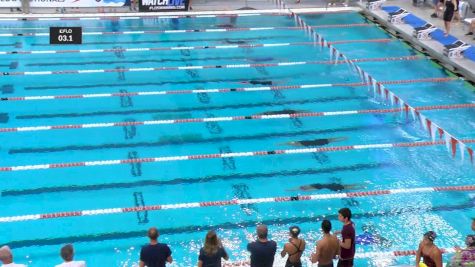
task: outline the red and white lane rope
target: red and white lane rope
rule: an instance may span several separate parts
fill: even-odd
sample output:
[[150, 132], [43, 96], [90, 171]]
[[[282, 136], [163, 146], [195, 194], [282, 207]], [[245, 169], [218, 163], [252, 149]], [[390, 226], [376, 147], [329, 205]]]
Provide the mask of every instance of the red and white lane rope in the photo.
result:
[[[187, 89], [163, 91], [145, 91], [122, 93], [108, 93], [86, 94], [64, 95], [54, 95], [32, 96], [23, 96], [1, 97], [0, 101], [24, 101], [47, 100], [81, 99], [86, 98], [124, 97], [145, 96], [170, 95], [177, 94], [188, 94], [211, 93], [249, 92], [286, 90], [305, 89], [339, 87], [349, 86], [356, 87], [369, 85], [366, 83], [335, 83], [333, 84], [315, 84], [293, 85], [273, 86], [251, 87], [224, 88], [206, 89]], [[427, 78], [406, 80], [384, 81], [383, 84], [403, 84], [424, 83], [429, 82], [434, 83], [447, 82], [457, 80], [459, 78], [447, 77], [442, 78]]]
[[[399, 250], [395, 251], [375, 252], [374, 251], [370, 252], [358, 252], [355, 254], [355, 258], [357, 259], [376, 258], [391, 258], [396, 257], [415, 256], [417, 252], [416, 250]], [[225, 262], [223, 263], [223, 267], [229, 267], [250, 266], [250, 261], [248, 260], [242, 260], [244, 261]], [[456, 248], [439, 248], [441, 251], [441, 253], [446, 254], [446, 253], [451, 254], [456, 252]]]
[[[353, 110], [320, 112], [307, 112], [288, 114], [262, 115], [238, 116], [217, 117], [205, 118], [187, 118], [181, 119], [159, 120], [138, 121], [128, 122], [112, 122], [96, 123], [76, 124], [54, 125], [32, 126], [5, 128], [0, 128], [0, 133], [11, 132], [31, 132], [55, 130], [76, 129], [106, 128], [115, 127], [149, 125], [181, 124], [188, 123], [222, 122], [231, 121], [256, 120], [284, 119], [308, 117], [317, 117], [340, 116], [366, 114], [380, 114], [389, 113], [406, 112], [406, 108], [391, 108], [389, 109]], [[439, 110], [447, 110], [469, 108], [475, 108], [475, 103], [467, 103], [465, 104], [440, 105], [416, 107], [416, 111]]]
[[[156, 47], [132, 48], [108, 49], [90, 49], [68, 50], [44, 50], [22, 51], [0, 51], [0, 55], [15, 54], [55, 54], [78, 53], [104, 53], [127, 52], [139, 52], [156, 51], [179, 50], [192, 50], [215, 49], [234, 49], [239, 48], [244, 49], [248, 48], [271, 47], [301, 46], [306, 45], [315, 45], [314, 42], [294, 42], [290, 43], [268, 43], [254, 44], [232, 45], [203, 46], [192, 46]], [[394, 39], [366, 39], [364, 40], [345, 40], [330, 42], [332, 44], [339, 44], [362, 43], [385, 43], [390, 42]]]
[[[157, 34], [175, 34], [188, 33], [199, 32], [203, 33], [216, 32], [226, 32], [249, 31], [260, 31], [283, 30], [299, 30], [301, 27], [293, 27], [254, 27], [232, 28], [222, 28], [200, 29], [169, 30], [155, 30], [133, 31], [125, 31], [103, 32], [100, 31], [96, 32], [83, 32], [82, 34], [85, 36], [110, 35], [134, 35]], [[340, 28], [363, 27], [374, 27], [374, 24], [361, 23], [356, 24], [345, 24], [323, 25], [311, 26], [317, 28]], [[49, 32], [42, 33], [0, 33], [0, 37], [30, 36], [39, 37], [45, 36], [49, 36]]]
[[338, 62], [340, 58], [343, 58], [348, 64], [360, 77], [363, 82], [370, 84], [367, 89], [372, 91], [375, 99], [379, 98], [382, 103], [390, 104], [393, 106], [398, 106], [405, 110], [406, 118], [411, 114], [414, 120], [418, 119], [421, 123], [421, 125], [429, 134], [434, 142], [438, 133], [439, 138], [444, 140], [448, 150], [455, 159], [457, 148], [460, 152], [462, 162], [464, 160], [465, 150], [472, 156], [473, 150], [467, 147], [464, 143], [444, 129], [423, 115], [415, 108], [410, 105], [405, 101], [388, 89], [360, 67], [356, 63], [350, 60], [334, 46], [328, 43], [328, 41], [315, 31], [315, 29], [307, 24], [300, 16], [287, 7], [287, 6], [283, 0], [274, 0], [274, 1], [278, 7], [289, 12], [291, 16], [299, 27], [304, 30], [307, 35], [311, 37], [315, 44], [320, 44], [320, 47], [328, 47], [330, 54], [330, 58], [336, 62]]
[[[422, 147], [440, 145], [445, 144], [445, 141], [428, 141], [424, 142], [400, 143], [384, 143], [376, 144], [354, 145], [326, 147], [318, 147], [295, 149], [260, 151], [253, 151], [229, 153], [201, 154], [190, 155], [170, 156], [155, 157], [131, 159], [103, 160], [77, 162], [61, 163], [49, 163], [32, 165], [10, 166], [0, 167], [0, 172], [22, 171], [33, 170], [56, 169], [61, 168], [84, 167], [117, 165], [135, 163], [145, 163], [162, 162], [179, 161], [224, 158], [237, 157], [250, 157], [257, 156], [303, 154], [325, 152], [350, 151], [355, 150], [382, 149], [408, 147]], [[473, 165], [473, 150], [468, 148], [470, 159]], [[475, 139], [467, 139], [463, 142], [470, 143], [475, 143]]]
[[71, 217], [91, 216], [111, 214], [116, 214], [143, 211], [165, 210], [178, 209], [200, 208], [209, 207], [219, 207], [237, 205], [286, 202], [299, 201], [314, 201], [336, 199], [370, 197], [386, 195], [415, 194], [432, 193], [436, 192], [471, 191], [475, 191], [475, 185], [465, 185], [463, 186], [429, 187], [413, 188], [405, 188], [381, 190], [324, 194], [305, 195], [293, 196], [287, 196], [260, 198], [220, 200], [216, 201], [198, 202], [180, 203], [157, 205], [151, 205], [136, 207], [112, 208], [61, 212], [41, 214], [36, 214], [0, 217], [0, 223], [4, 223], [21, 221], [25, 221]]
[[[108, 73], [119, 72], [139, 72], [162, 71], [190, 70], [207, 69], [223, 69], [244, 68], [267, 67], [276, 67], [289, 66], [321, 64], [346, 64], [347, 62], [342, 60], [337, 62], [331, 61], [308, 61], [288, 62], [266, 63], [244, 64], [211, 65], [203, 66], [204, 65], [190, 66], [162, 67], [127, 68], [109, 69], [96, 69], [74, 70], [46, 71], [15, 72], [6, 72], [0, 73], [0, 76], [17, 76], [40, 75], [51, 75], [74, 74]], [[424, 59], [424, 57], [418, 56], [404, 56], [402, 57], [393, 57], [375, 58], [353, 59], [351, 60], [355, 62], [373, 62], [396, 61], [411, 61]]]

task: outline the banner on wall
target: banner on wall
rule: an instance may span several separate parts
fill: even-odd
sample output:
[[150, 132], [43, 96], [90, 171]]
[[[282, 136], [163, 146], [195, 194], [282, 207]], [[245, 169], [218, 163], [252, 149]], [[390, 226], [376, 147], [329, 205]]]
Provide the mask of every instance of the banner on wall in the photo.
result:
[[189, 0], [139, 0], [139, 11], [142, 12], [150, 12], [171, 11], [184, 11], [188, 10]]
[[[35, 7], [41, 8], [46, 7], [55, 7], [53, 8], [60, 7], [120, 7], [125, 5], [126, 0], [30, 0], [30, 7], [34, 8]], [[0, 7], [8, 7], [6, 8], [15, 7], [21, 7], [21, 0], [0, 0]]]

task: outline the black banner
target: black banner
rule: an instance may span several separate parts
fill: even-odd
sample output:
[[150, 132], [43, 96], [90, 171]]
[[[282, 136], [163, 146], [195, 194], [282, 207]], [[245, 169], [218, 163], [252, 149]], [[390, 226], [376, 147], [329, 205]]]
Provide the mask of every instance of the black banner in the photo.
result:
[[50, 44], [82, 44], [82, 28], [80, 27], [50, 27]]
[[150, 12], [171, 11], [187, 11], [188, 9], [189, 4], [189, 0], [139, 0], [139, 11], [142, 12]]

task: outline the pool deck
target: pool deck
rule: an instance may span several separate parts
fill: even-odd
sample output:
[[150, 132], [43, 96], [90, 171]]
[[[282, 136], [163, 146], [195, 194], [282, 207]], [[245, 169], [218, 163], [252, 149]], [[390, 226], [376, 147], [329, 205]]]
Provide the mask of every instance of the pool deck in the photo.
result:
[[[375, 18], [380, 23], [390, 29], [399, 37], [409, 41], [429, 55], [439, 61], [449, 69], [464, 76], [467, 79], [475, 83], [475, 61], [467, 59], [450, 59], [443, 55], [443, 45], [434, 40], [420, 41], [412, 37], [412, 27], [406, 24], [394, 25], [387, 22], [387, 13], [382, 10], [370, 11], [366, 9], [364, 4], [366, 1], [361, 2], [353, 0], [349, 1], [351, 7], [346, 7], [345, 0], [301, 0], [300, 4], [288, 0], [284, 2], [297, 13], [304, 12], [329, 12], [341, 10], [361, 10], [368, 15]], [[279, 12], [272, 0], [192, 0], [192, 6], [193, 10], [189, 12], [164, 12], [159, 14], [165, 15], [186, 14], [222, 14]], [[6, 8], [0, 9], [0, 18], [25, 18], [48, 17], [70, 17], [125, 16], [156, 16], [156, 13], [139, 13], [127, 7], [122, 7], [118, 8], [70, 8], [66, 9], [66, 13], [61, 13], [63, 10], [53, 8], [47, 9], [41, 9], [42, 14], [22, 14], [15, 11], [11, 12]], [[429, 22], [443, 30], [443, 21], [439, 18], [431, 18], [430, 15], [435, 9], [431, 6], [416, 7], [412, 5], [412, 1], [406, 0], [387, 0], [385, 5], [389, 5], [402, 7], [412, 14]], [[464, 36], [469, 27], [462, 22], [454, 23], [451, 33], [456, 38], [474, 46], [475, 42], [471, 36]], [[328, 6], [328, 1], [335, 1], [340, 3], [334, 6]], [[468, 11], [468, 17], [475, 17], [475, 13]]]

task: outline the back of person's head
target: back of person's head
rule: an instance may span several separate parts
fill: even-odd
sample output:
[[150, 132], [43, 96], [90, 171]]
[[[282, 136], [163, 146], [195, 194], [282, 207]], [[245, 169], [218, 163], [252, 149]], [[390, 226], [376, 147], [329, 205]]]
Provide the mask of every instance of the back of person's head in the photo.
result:
[[215, 231], [211, 230], [210, 229], [207, 234], [205, 239], [204, 250], [207, 255], [213, 255], [218, 251], [219, 245], [219, 240]]
[[267, 239], [268, 234], [268, 230], [267, 226], [262, 224], [257, 227], [257, 232], [258, 238], [263, 239]]
[[322, 221], [321, 227], [324, 233], [330, 233], [330, 232], [332, 228], [331, 222], [330, 221], [325, 219], [325, 220]]
[[429, 231], [424, 234], [424, 238], [425, 238], [430, 241], [433, 242], [434, 242], [437, 236], [437, 234], [433, 231]]
[[159, 233], [157, 229], [158, 228], [152, 227], [150, 228], [149, 228], [148, 232], [148, 236], [151, 240], [155, 241], [157, 240], [159, 236]]
[[291, 226], [289, 229], [290, 236], [294, 238], [297, 238], [300, 233], [301, 230], [300, 229], [298, 226]]
[[465, 243], [467, 247], [475, 247], [475, 235], [467, 235], [466, 238]]
[[352, 214], [350, 209], [348, 208], [342, 208], [337, 212], [342, 215], [343, 218], [348, 218], [346, 219], [351, 220], [351, 218]]
[[68, 262], [73, 261], [74, 254], [74, 250], [72, 245], [70, 244], [66, 244], [68, 245], [63, 246], [60, 251], [60, 255], [65, 262]]
[[9, 247], [8, 246], [4, 246], [0, 248], [0, 260], [3, 264], [7, 264], [12, 263], [13, 258], [12, 253]]

